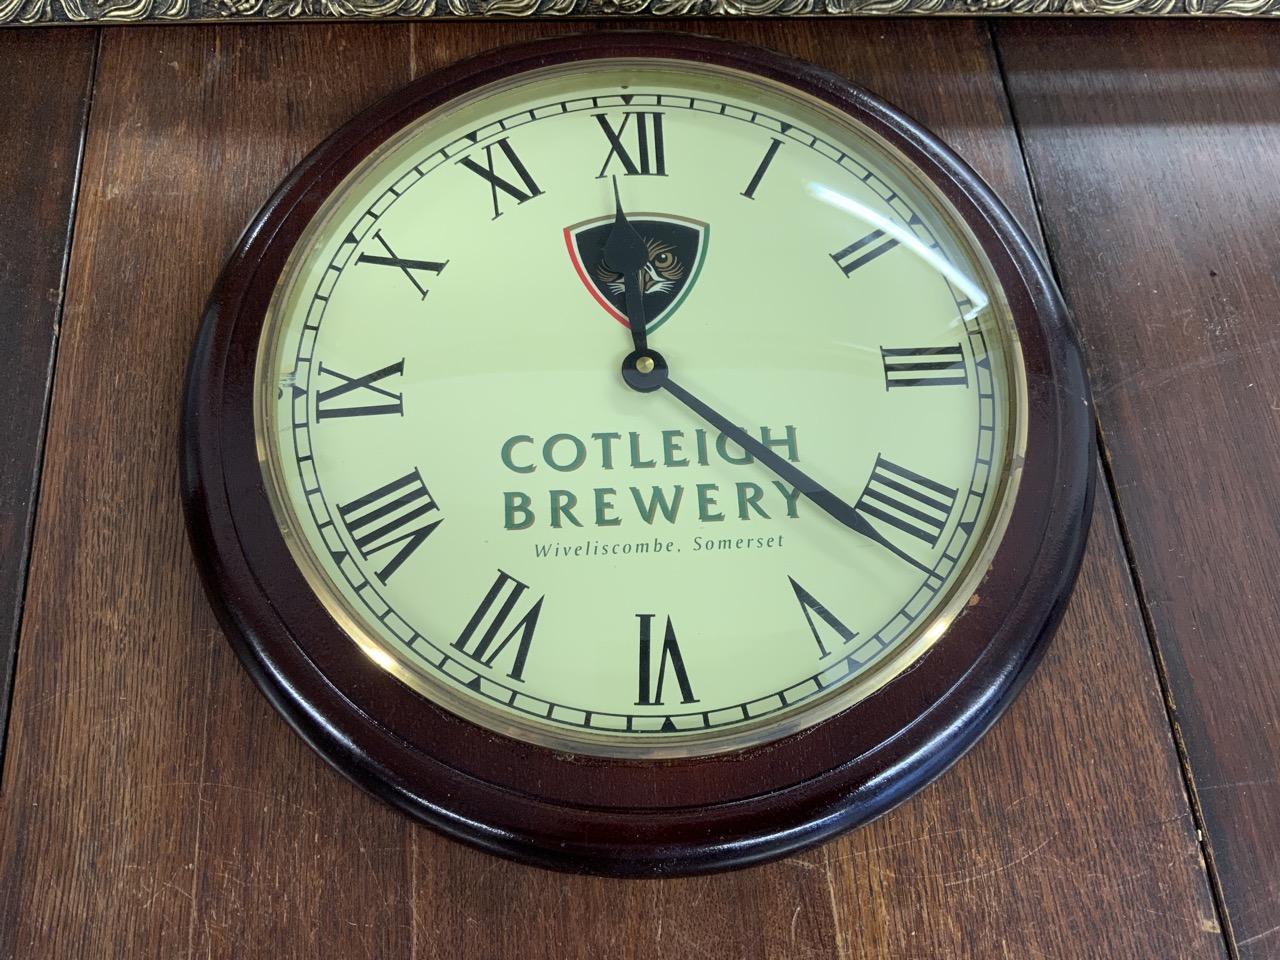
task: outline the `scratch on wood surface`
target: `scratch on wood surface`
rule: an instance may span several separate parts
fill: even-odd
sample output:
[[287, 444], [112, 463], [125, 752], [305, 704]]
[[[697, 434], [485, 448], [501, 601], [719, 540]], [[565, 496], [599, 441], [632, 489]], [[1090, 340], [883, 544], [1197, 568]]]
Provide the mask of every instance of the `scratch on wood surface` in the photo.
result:
[[1253, 943], [1280, 931], [1280, 924], [1267, 930], [1238, 942], [1237, 946], [1242, 947]]
[[865, 850], [854, 850], [837, 858], [837, 862], [860, 857], [868, 857], [904, 846], [916, 845], [926, 841], [932, 841], [950, 836], [967, 832], [963, 827], [936, 833], [928, 831], [921, 835]]
[[1139, 386], [1147, 390], [1156, 389], [1180, 378], [1193, 371], [1215, 366], [1246, 356], [1262, 354], [1270, 348], [1280, 345], [1280, 336], [1260, 344], [1213, 351], [1211, 355], [1194, 360], [1155, 369], [1143, 368], [1103, 385], [1094, 391], [1096, 399], [1103, 399], [1115, 393], [1121, 388], [1137, 381]]
[[991, 870], [965, 876], [953, 881], [948, 881], [944, 886], [953, 886], [968, 883], [996, 875], [1020, 864], [1036, 854], [1046, 846], [1059, 834], [1055, 832], [1031, 850], [1014, 860]]
[[[26, 704], [24, 712], [28, 717], [33, 717], [38, 710], [48, 704], [55, 702], [64, 703], [72, 699], [82, 702], [86, 699], [80, 696], [81, 692], [93, 685], [93, 681], [85, 681], [69, 688], [61, 689], [54, 693], [45, 696]], [[116, 696], [113, 690], [111, 696]]]
[[1204, 932], [1221, 935], [1221, 928], [1217, 921], [1212, 919], [1199, 918], [1174, 911], [1158, 911], [1149, 907], [1143, 907], [1144, 912], [1150, 914], [1154, 919], [1143, 917], [1138, 918], [1141, 922], [1163, 927], [1171, 920], [1176, 920], [1186, 924], [1191, 928], [1196, 928]]
[[1280, 785], [1280, 779], [1276, 778], [1264, 778], [1262, 779], [1235, 781], [1227, 783], [1203, 786], [1199, 787], [1202, 792], [1221, 790], [1229, 790], [1244, 787], [1251, 787], [1274, 786]]
[[821, 868], [818, 864], [810, 862], [802, 858], [796, 857], [783, 859], [781, 863], [800, 867], [807, 870], [816, 870]]
[[[203, 803], [198, 801], [195, 805], [195, 824], [192, 856], [191, 861], [191, 908], [188, 926], [188, 939], [187, 956], [195, 956], [196, 921], [203, 911], [196, 908], [200, 871], [199, 864], [204, 814]], [[209, 719], [213, 711], [205, 710], [201, 730], [200, 782], [197, 791], [197, 800], [202, 801], [205, 782], [205, 774], [208, 768], [209, 730]], [[205, 703], [212, 702], [212, 671], [207, 671], [205, 682]], [[210, 944], [206, 936], [206, 947]]]
[[1191, 811], [1187, 811], [1170, 817], [1159, 819], [1150, 823], [1149, 826], [1158, 826], [1183, 820], [1190, 818], [1192, 815]]
[[657, 925], [654, 944], [655, 948], [660, 944], [662, 935], [664, 913], [663, 908], [663, 901], [658, 886], [653, 886], [653, 895], [654, 907], [657, 913]]
[[195, 899], [193, 894], [177, 886], [176, 884], [169, 881], [161, 881], [159, 886], [152, 886], [149, 891], [151, 896], [141, 908], [144, 911], [150, 909], [155, 901], [166, 888], [175, 892], [187, 898], [194, 905]]
[[419, 859], [418, 844], [419, 831], [415, 829], [409, 829], [410, 845], [410, 892], [409, 901], [410, 905], [409, 922], [410, 946], [410, 960], [415, 960], [418, 956], [418, 930], [420, 924], [418, 902], [418, 863]]
[[[1029, 943], [1020, 944], [1020, 949], [1026, 950], [1035, 956], [1048, 959], [1048, 955], [1043, 952]], [[1008, 945], [1007, 940], [1001, 939], [1002, 956], [1009, 959], [1011, 956]]]
[[802, 908], [801, 905], [797, 905], [793, 914], [790, 926], [790, 942], [793, 947], [796, 940], [796, 925]]
[[267, 791], [255, 789], [246, 785], [204, 780], [200, 781], [157, 781], [151, 786], [158, 787], [165, 787], [169, 786], [197, 788], [197, 796], [200, 803], [210, 803], [204, 796], [204, 791], [209, 788], [241, 791], [276, 804], [282, 804], [313, 818], [320, 822], [325, 822], [320, 814], [314, 810], [290, 800], [285, 796]]
[[834, 942], [836, 946], [838, 960], [849, 960], [847, 946], [842, 936], [841, 929], [841, 917], [829, 851], [830, 844], [822, 848], [825, 867], [825, 875], [832, 914], [832, 920], [835, 932]]

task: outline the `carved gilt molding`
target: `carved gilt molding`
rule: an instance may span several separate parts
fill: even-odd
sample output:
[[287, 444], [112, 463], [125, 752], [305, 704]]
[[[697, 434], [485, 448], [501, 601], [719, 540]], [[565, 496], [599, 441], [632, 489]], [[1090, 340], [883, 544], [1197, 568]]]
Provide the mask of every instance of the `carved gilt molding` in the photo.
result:
[[1187, 16], [1280, 16], [1280, 0], [0, 0], [0, 25], [258, 22], [516, 17], [776, 17], [902, 15], [958, 15]]

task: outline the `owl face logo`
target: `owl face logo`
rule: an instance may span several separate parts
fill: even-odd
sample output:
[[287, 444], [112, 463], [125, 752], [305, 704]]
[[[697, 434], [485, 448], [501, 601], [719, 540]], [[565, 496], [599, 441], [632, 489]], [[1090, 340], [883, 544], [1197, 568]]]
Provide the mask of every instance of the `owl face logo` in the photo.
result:
[[[645, 242], [649, 257], [635, 278], [643, 298], [647, 331], [652, 332], [674, 313], [690, 292], [704, 262], [709, 236], [709, 225], [698, 221], [670, 215], [649, 213], [628, 214], [627, 218]], [[609, 264], [604, 256], [604, 247], [615, 219], [611, 214], [565, 228], [564, 237], [570, 258], [580, 279], [593, 298], [617, 321], [626, 326], [625, 303], [626, 278]]]

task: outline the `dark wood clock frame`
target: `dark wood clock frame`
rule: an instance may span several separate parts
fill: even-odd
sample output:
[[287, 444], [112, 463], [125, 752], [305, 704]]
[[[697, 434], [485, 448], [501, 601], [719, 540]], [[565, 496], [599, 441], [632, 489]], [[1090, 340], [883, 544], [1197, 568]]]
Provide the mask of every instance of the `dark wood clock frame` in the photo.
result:
[[[248, 228], [210, 299], [191, 362], [183, 426], [183, 488], [190, 535], [210, 599], [238, 655], [275, 708], [324, 759], [369, 792], [436, 829], [489, 851], [548, 867], [623, 876], [687, 874], [747, 865], [815, 844], [887, 811], [944, 771], [970, 748], [1010, 702], [1040, 657], [1060, 617], [1079, 568], [1093, 496], [1094, 434], [1084, 363], [1059, 293], [1020, 229], [975, 173], [926, 132], [888, 106], [832, 73], [755, 48], [695, 36], [642, 32], [562, 38], [490, 52], [423, 78], [369, 109], [328, 139], [295, 170]], [[609, 57], [675, 58], [721, 65], [781, 81], [854, 116], [917, 166], [952, 203], [988, 256], [1005, 290], [1023, 348], [1029, 398], [1026, 466], [1009, 528], [972, 602], [924, 657], [878, 692], [826, 721], [782, 740], [705, 758], [640, 761], [569, 755], [494, 734], [444, 711], [375, 665], [341, 630], [306, 584], [281, 535], [264, 491], [253, 421], [254, 368], [263, 319], [288, 255], [323, 201], [374, 148], [415, 117], [476, 87], [543, 65]]]

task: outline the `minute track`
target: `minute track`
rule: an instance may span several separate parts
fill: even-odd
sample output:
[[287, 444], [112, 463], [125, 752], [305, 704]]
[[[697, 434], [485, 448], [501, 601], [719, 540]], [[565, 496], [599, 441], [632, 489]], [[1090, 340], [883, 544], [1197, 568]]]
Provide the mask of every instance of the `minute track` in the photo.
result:
[[[632, 99], [632, 106], [659, 106], [674, 113], [685, 111], [713, 114], [720, 118], [717, 122], [746, 124], [760, 129], [765, 136], [760, 142], [761, 155], [773, 143], [785, 140], [791, 150], [797, 149], [812, 150], [823, 154], [824, 162], [843, 169], [876, 192], [904, 221], [912, 220], [917, 224], [924, 224], [906, 204], [902, 196], [880, 182], [874, 174], [864, 168], [855, 169], [858, 160], [842, 152], [822, 153], [823, 140], [798, 126], [779, 121], [762, 111], [746, 111], [734, 104], [722, 101], [713, 104], [702, 98], [683, 98], [664, 95], [638, 93]], [[435, 159], [418, 157], [413, 169], [415, 177], [422, 173], [424, 182], [430, 182], [432, 174], [450, 160], [456, 161], [463, 152], [481, 147], [489, 140], [531, 123], [541, 123], [555, 120], [562, 123], [577, 119], [588, 120], [580, 114], [586, 110], [614, 105], [612, 96], [593, 97], [593, 104], [578, 104], [571, 101], [553, 101], [547, 110], [535, 108], [513, 114], [511, 120], [501, 122], [501, 133], [479, 135], [473, 141], [468, 134], [454, 140], [446, 147], [441, 149]], [[789, 686], [786, 692], [765, 695], [752, 702], [751, 711], [759, 711], [759, 716], [772, 716], [778, 711], [817, 695], [829, 685], [816, 681], [810, 686], [806, 680]], [[365, 237], [378, 226], [379, 219], [393, 209], [404, 197], [412, 195], [414, 183], [406, 187], [402, 185], [395, 190], [388, 189], [384, 199], [377, 200], [365, 208], [368, 212], [360, 220], [360, 229], [353, 236]], [[550, 709], [550, 714], [538, 706], [529, 711], [531, 716], [548, 717], [556, 723], [608, 731], [609, 716], [618, 717], [622, 715], [599, 709], [582, 710], [583, 717], [590, 716], [595, 720], [572, 721], [564, 718], [563, 710], [577, 711], [581, 709], [562, 705]], [[512, 691], [486, 677], [483, 687], [496, 693], [495, 701], [525, 712], [516, 702], [525, 691]], [[903, 558], [905, 562], [925, 575], [927, 585], [920, 589], [927, 594], [934, 594], [944, 575], [932, 571], [913, 558]], [[335, 284], [331, 283], [318, 291], [310, 315], [318, 320], [327, 315], [328, 305], [328, 293]], [[353, 257], [349, 247], [346, 251], [340, 249], [333, 265], [339, 285], [347, 260]], [[899, 636], [908, 615], [905, 607], [883, 627], [887, 629], [893, 624], [893, 633]], [[880, 636], [874, 625], [859, 625], [860, 636], [871, 638]], [[648, 714], [636, 714], [630, 729], [638, 734], [649, 734], [661, 731], [641, 731], [637, 726]], [[737, 714], [738, 720], [723, 720], [728, 726], [741, 721], [743, 714], [737, 706], [727, 705], [724, 709]], [[969, 338], [981, 337], [981, 332], [975, 324], [966, 323]], [[359, 591], [361, 601], [370, 593], [379, 593], [376, 581], [368, 588]], [[725, 185], [734, 197], [740, 196], [742, 182]], [[432, 629], [429, 634], [437, 637], [440, 644], [446, 644], [450, 638], [439, 636], [440, 631]], [[873, 650], [884, 649], [877, 640], [868, 649]], [[986, 353], [978, 343], [974, 345], [975, 354]], [[709, 729], [719, 727], [720, 721], [710, 721]], [[931, 248], [937, 247], [930, 236], [927, 245]], [[950, 551], [957, 555], [962, 548], [954, 547]], [[924, 225], [914, 228], [918, 231], [928, 231]], [[423, 639], [421, 643], [430, 643], [434, 648], [437, 643]], [[780, 150], [778, 156], [786, 155], [788, 150]], [[492, 129], [490, 124], [476, 130]], [[651, 98], [649, 103], [643, 103], [647, 95]], [[304, 432], [311, 424], [301, 425]], [[887, 549], [891, 552], [896, 548], [891, 544]], [[511, 215], [517, 215], [513, 204]], [[728, 438], [732, 441], [736, 436], [731, 434]], [[377, 609], [385, 609], [378, 602]], [[568, 104], [575, 109], [565, 109]], [[816, 497], [822, 495], [814, 490]], [[690, 717], [685, 722], [694, 722]], [[299, 345], [308, 350], [306, 344]], [[375, 210], [378, 215], [370, 216]], [[798, 488], [805, 485], [795, 484]], [[459, 140], [465, 140], [465, 146]]]

